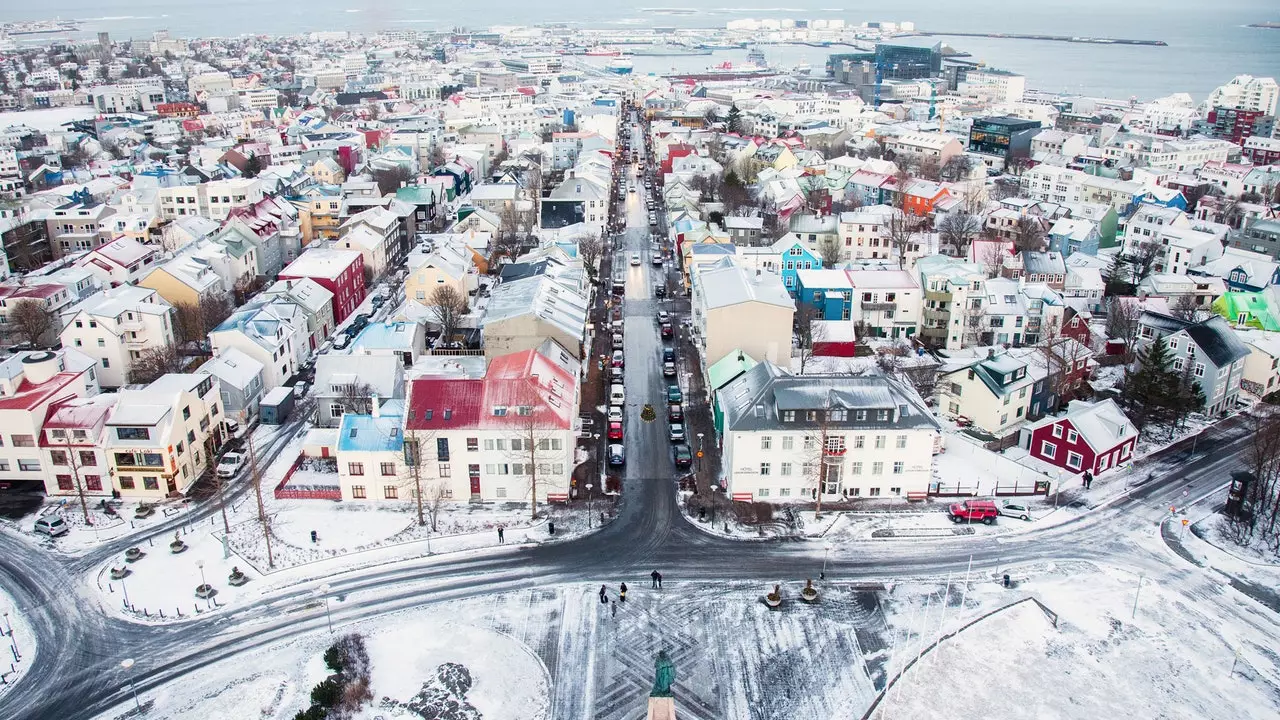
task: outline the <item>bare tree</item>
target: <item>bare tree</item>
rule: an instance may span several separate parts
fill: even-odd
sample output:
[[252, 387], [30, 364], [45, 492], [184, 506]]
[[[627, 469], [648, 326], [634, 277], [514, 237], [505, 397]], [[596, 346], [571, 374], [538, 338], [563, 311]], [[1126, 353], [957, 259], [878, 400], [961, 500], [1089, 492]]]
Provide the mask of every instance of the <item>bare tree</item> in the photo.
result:
[[909, 246], [920, 225], [920, 219], [900, 208], [895, 208], [886, 221], [882, 238], [898, 261], [900, 268], [905, 268], [906, 257]]
[[462, 319], [466, 315], [468, 308], [466, 297], [454, 287], [450, 285], [439, 285], [431, 293], [427, 301], [428, 313], [441, 327], [441, 339], [445, 342], [451, 342], [456, 335]]
[[231, 315], [235, 307], [225, 293], [218, 292], [202, 297], [198, 303], [175, 303], [175, 333], [182, 342], [195, 342], [203, 345], [207, 340], [207, 335]]
[[937, 387], [939, 365], [929, 356], [916, 354], [910, 344], [905, 341], [898, 341], [891, 346], [881, 349], [876, 356], [877, 365], [883, 373], [912, 387], [926, 403], [931, 403]]
[[583, 264], [584, 271], [587, 275], [588, 283], [594, 285], [598, 280], [600, 269], [600, 262], [603, 252], [603, 242], [598, 234], [594, 233], [586, 237], [581, 238], [578, 243], [578, 255]]
[[[51, 460], [57, 472], [57, 466], [67, 466], [72, 483], [72, 488], [76, 491], [86, 525], [92, 525], [92, 521], [88, 511], [86, 493], [85, 481], [80, 472], [80, 447], [89, 448], [85, 451], [94, 456], [94, 445], [90, 443], [80, 446], [73, 446], [69, 432], [64, 431], [61, 442], [53, 442], [60, 449], [51, 451]], [[92, 457], [90, 464], [96, 465], [96, 457]]]
[[1155, 242], [1145, 242], [1141, 241], [1126, 249], [1123, 265], [1129, 272], [1130, 285], [1135, 288], [1154, 272], [1155, 266], [1161, 255], [1161, 246]]
[[394, 165], [390, 167], [373, 171], [372, 176], [377, 185], [382, 196], [393, 194], [400, 188], [414, 180], [414, 176], [410, 169], [401, 165]]
[[1198, 303], [1194, 295], [1189, 293], [1178, 296], [1169, 306], [1172, 315], [1186, 322], [1197, 323], [1206, 319], [1213, 313]]
[[962, 211], [948, 213], [938, 225], [938, 231], [940, 239], [943, 245], [953, 247], [958, 256], [964, 256], [968, 251], [970, 244], [982, 231], [982, 223], [978, 216]]
[[258, 519], [263, 532], [269, 567], [274, 567], [274, 561], [271, 543], [271, 536], [270, 519], [265, 507], [262, 494], [262, 478], [254, 446], [253, 433], [246, 433], [248, 454], [250, 465], [251, 478], [255, 494], [258, 513]]
[[983, 240], [978, 243], [975, 260], [983, 269], [987, 278], [993, 278], [999, 275], [1006, 257], [1005, 242], [996, 240]]
[[1246, 511], [1233, 524], [1238, 537], [1237, 542], [1248, 544], [1258, 535], [1273, 552], [1280, 553], [1280, 414], [1265, 409], [1252, 416], [1253, 429], [1247, 459], [1254, 480], [1246, 498]]
[[846, 450], [844, 435], [831, 435], [832, 405], [829, 393], [821, 407], [812, 412], [815, 424], [815, 435], [804, 435], [802, 442], [802, 452], [803, 458], [802, 471], [807, 480], [812, 484], [815, 503], [815, 519], [821, 519], [822, 497], [826, 489], [825, 485], [832, 479], [833, 467], [841, 467], [834, 460], [842, 461]]
[[511, 475], [528, 478], [531, 519], [536, 520], [540, 483], [549, 482], [555, 464], [561, 465], [562, 470], [565, 463], [563, 440], [542, 423], [537, 410], [542, 401], [536, 397], [536, 391], [530, 390], [523, 402], [529, 403], [507, 408], [509, 413], [513, 411], [518, 420], [513, 426], [516, 436], [510, 440], [510, 456], [517, 461]]
[[812, 303], [800, 303], [795, 314], [797, 349], [800, 365], [800, 374], [804, 374], [808, 363], [814, 356], [816, 345], [824, 341], [826, 337], [826, 327], [817, 308]]
[[128, 382], [132, 384], [148, 384], [167, 374], [181, 372], [184, 367], [183, 358], [175, 346], [166, 345], [144, 349], [138, 356], [129, 363], [127, 374]]
[[1136, 347], [1142, 310], [1136, 301], [1117, 298], [1111, 298], [1108, 304], [1106, 322], [1106, 332], [1109, 338], [1122, 341], [1125, 347], [1124, 356], [1124, 364], [1132, 363], [1136, 355]]
[[974, 161], [968, 156], [961, 154], [950, 157], [940, 168], [940, 175], [943, 180], [954, 182], [958, 182], [967, 179], [972, 169]]
[[[430, 501], [429, 497], [430, 487], [424, 489], [424, 481], [430, 482], [426, 471], [434, 433], [413, 429], [405, 429], [403, 440], [403, 469], [402, 473], [416, 504], [418, 526], [426, 525], [426, 516], [425, 511]], [[431, 531], [436, 532], [436, 515], [439, 509], [437, 505], [431, 516]]]
[[1037, 252], [1045, 250], [1046, 235], [1042, 219], [1037, 216], [1023, 216], [1018, 219], [1014, 229], [1014, 246], [1019, 251], [1033, 251]]
[[53, 329], [54, 317], [48, 310], [43, 302], [33, 299], [22, 299], [17, 302], [9, 314], [9, 323], [25, 341], [33, 345], [38, 345], [46, 334]]
[[817, 249], [825, 269], [832, 269], [842, 260], [843, 252], [838, 238], [828, 235], [823, 238]]
[[373, 388], [369, 383], [356, 379], [351, 382], [336, 386], [337, 392], [332, 402], [341, 405], [343, 414], [368, 414], [372, 412]]

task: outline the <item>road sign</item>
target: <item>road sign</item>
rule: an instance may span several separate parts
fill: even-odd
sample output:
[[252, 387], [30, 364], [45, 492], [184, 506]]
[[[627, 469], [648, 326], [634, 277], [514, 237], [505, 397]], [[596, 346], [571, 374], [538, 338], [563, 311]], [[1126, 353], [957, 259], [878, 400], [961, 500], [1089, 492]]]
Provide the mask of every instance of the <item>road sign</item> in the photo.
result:
[[702, 458], [704, 455], [703, 451], [699, 450], [700, 451], [697, 451], [696, 455], [698, 458]]

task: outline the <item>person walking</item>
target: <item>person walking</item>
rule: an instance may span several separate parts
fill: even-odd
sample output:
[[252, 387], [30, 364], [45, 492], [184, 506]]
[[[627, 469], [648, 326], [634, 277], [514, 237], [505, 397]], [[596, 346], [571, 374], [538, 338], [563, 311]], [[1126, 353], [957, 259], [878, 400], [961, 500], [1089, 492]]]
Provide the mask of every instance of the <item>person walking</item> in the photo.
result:
[[1091, 472], [1086, 470], [1084, 476], [1085, 488], [1087, 489], [1091, 488], [1091, 484], [1093, 479]]
[[657, 589], [661, 588], [662, 577], [661, 573], [656, 570], [651, 573], [652, 588]]
[[504, 528], [500, 525], [497, 529], [498, 540], [500, 544], [504, 544]]
[[625, 603], [627, 588], [626, 584], [624, 581], [620, 586], [620, 595], [619, 602]]
[[611, 615], [616, 618], [617, 608], [617, 604], [618, 603], [614, 602], [611, 605]]
[[607, 590], [605, 585], [602, 585], [599, 591], [599, 595], [601, 604], [608, 604]]

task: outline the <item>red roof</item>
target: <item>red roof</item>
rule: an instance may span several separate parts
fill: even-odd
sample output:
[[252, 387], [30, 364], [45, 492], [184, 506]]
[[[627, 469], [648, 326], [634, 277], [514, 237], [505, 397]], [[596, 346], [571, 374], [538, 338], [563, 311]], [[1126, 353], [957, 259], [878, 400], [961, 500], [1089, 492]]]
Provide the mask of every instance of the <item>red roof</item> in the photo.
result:
[[[412, 380], [408, 392], [406, 430], [435, 430], [453, 428], [486, 428], [517, 427], [528, 421], [516, 411], [519, 406], [530, 406], [535, 424], [539, 427], [570, 428], [576, 397], [576, 378], [533, 349], [497, 357], [492, 361], [484, 379], [425, 377]], [[507, 408], [505, 414], [494, 415], [494, 408]]]
[[47, 381], [38, 385], [32, 383], [25, 378], [17, 385], [15, 395], [0, 398], [0, 410], [32, 410], [62, 390], [73, 381], [79, 377], [81, 373], [73, 372], [62, 372], [55, 375]]

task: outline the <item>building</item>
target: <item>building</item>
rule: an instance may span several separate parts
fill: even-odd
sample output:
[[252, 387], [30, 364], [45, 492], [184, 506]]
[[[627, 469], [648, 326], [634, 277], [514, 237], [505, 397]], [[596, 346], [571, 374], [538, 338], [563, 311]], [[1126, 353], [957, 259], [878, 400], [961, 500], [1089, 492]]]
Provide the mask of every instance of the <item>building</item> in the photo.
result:
[[474, 261], [474, 253], [460, 240], [445, 240], [441, 239], [430, 252], [417, 250], [411, 252], [407, 260], [408, 273], [405, 277], [405, 298], [423, 305], [430, 305], [430, 300], [437, 287], [449, 286], [465, 300], [478, 287], [479, 274]]
[[243, 306], [210, 332], [208, 336], [214, 353], [234, 347], [263, 365], [263, 390], [268, 391], [284, 384], [311, 355], [309, 340], [310, 334], [304, 314], [298, 306], [283, 299], [256, 298], [250, 304]]
[[0, 362], [0, 426], [3, 430], [3, 443], [0, 447], [0, 480], [14, 488], [33, 488], [50, 485], [50, 467], [43, 462], [39, 441], [42, 436], [42, 426], [55, 402], [95, 396], [99, 390], [93, 360], [75, 351], [66, 349], [59, 351], [36, 351], [13, 354]]
[[86, 496], [107, 496], [120, 491], [109, 469], [109, 459], [106, 452], [106, 422], [117, 401], [116, 395], [108, 393], [87, 397], [63, 397], [51, 403], [41, 428], [40, 445], [46, 470], [44, 484], [46, 496], [79, 496], [82, 490]]
[[763, 218], [753, 217], [728, 216], [723, 219], [724, 231], [728, 233], [734, 245], [740, 247], [756, 247], [767, 243], [762, 240]]
[[980, 333], [980, 322], [984, 309], [986, 273], [982, 265], [943, 256], [930, 256], [917, 261], [916, 269], [920, 276], [920, 286], [923, 292], [920, 335], [927, 344], [954, 351], [977, 341]]
[[106, 287], [114, 287], [130, 283], [135, 283], [160, 261], [161, 253], [159, 246], [146, 245], [133, 238], [120, 237], [112, 241], [100, 246], [77, 259], [74, 264], [91, 272]]
[[948, 417], [964, 419], [976, 427], [998, 437], [1003, 437], [1027, 419], [1035, 379], [1029, 375], [1027, 363], [1007, 353], [997, 355], [994, 350], [989, 350], [986, 357], [943, 371], [938, 380], [940, 403]]
[[1173, 371], [1181, 371], [1188, 365], [1205, 398], [1204, 413], [1211, 415], [1234, 408], [1241, 385], [1245, 360], [1250, 354], [1248, 347], [1239, 339], [1225, 319], [1215, 316], [1200, 322], [1192, 323], [1167, 315], [1148, 310], [1139, 317], [1138, 342], [1140, 348], [1145, 348], [1158, 339], [1163, 339], [1173, 360]]
[[1258, 78], [1248, 75], [1239, 75], [1226, 84], [1217, 88], [1211, 92], [1205, 104], [1211, 108], [1228, 108], [1259, 111], [1267, 115], [1276, 115], [1277, 101], [1280, 96], [1280, 88], [1274, 78]]
[[974, 119], [970, 130], [968, 148], [970, 152], [1000, 158], [1000, 168], [1015, 158], [1026, 158], [1030, 156], [1031, 141], [1041, 127], [1040, 122], [1013, 117], [988, 117]]
[[366, 295], [366, 282], [363, 253], [357, 251], [321, 248], [308, 248], [295, 260], [282, 270], [279, 276], [279, 280], [293, 280], [310, 279], [332, 293], [332, 315], [335, 323], [340, 324], [362, 303]]
[[237, 422], [243, 427], [247, 427], [258, 418], [260, 404], [264, 391], [264, 365], [235, 347], [226, 347], [199, 367], [198, 372], [211, 375], [218, 380], [224, 417]]
[[330, 352], [317, 357], [311, 395], [315, 401], [315, 425], [322, 427], [338, 427], [346, 414], [371, 415], [375, 405], [390, 400], [403, 400], [405, 396], [405, 365], [399, 356], [388, 354], [339, 354]]
[[589, 303], [587, 295], [571, 278], [546, 273], [500, 283], [491, 290], [490, 299], [480, 324], [486, 357], [493, 358], [524, 350], [539, 348], [548, 340], [552, 340], [577, 360], [583, 359], [585, 334]]
[[732, 500], [777, 502], [822, 500], [835, 501], [856, 498], [900, 498], [928, 492], [940, 427], [917, 393], [907, 386], [885, 376], [812, 375], [796, 376], [769, 362], [762, 362], [743, 372], [716, 392], [717, 413], [723, 415], [722, 449], [727, 491]]
[[126, 389], [117, 393], [117, 403], [106, 424], [106, 444], [111, 474], [122, 497], [155, 500], [185, 493], [202, 474], [212, 468], [218, 450], [225, 440], [224, 415], [220, 406], [219, 382], [209, 374], [175, 374], [164, 375], [143, 389]]
[[964, 146], [958, 137], [939, 133], [908, 132], [884, 136], [884, 148], [896, 155], [906, 155], [934, 161], [940, 166], [952, 158], [964, 154]]
[[175, 307], [186, 306], [198, 307], [202, 300], [224, 294], [226, 289], [223, 279], [208, 260], [190, 255], [181, 255], [148, 272], [138, 283], [139, 286], [155, 290], [168, 302]]
[[1062, 415], [1047, 417], [1031, 425], [1024, 431], [1029, 440], [1028, 451], [1032, 457], [1076, 474], [1088, 471], [1095, 476], [1124, 463], [1132, 458], [1138, 437], [1138, 430], [1113, 400], [1106, 399], [1095, 402], [1072, 401]]
[[790, 361], [792, 342], [792, 328], [795, 305], [779, 275], [757, 271], [753, 274], [726, 258], [697, 272], [692, 279], [692, 322], [693, 342], [702, 355], [703, 367], [709, 367], [731, 353], [742, 351], [754, 358], [775, 363]]
[[62, 327], [59, 337], [63, 347], [73, 347], [98, 362], [97, 372], [100, 385], [109, 388], [119, 387], [131, 382], [130, 376], [134, 363], [148, 351], [174, 347], [175, 340], [173, 307], [153, 289], [123, 284], [98, 293], [62, 311], [59, 317]]

